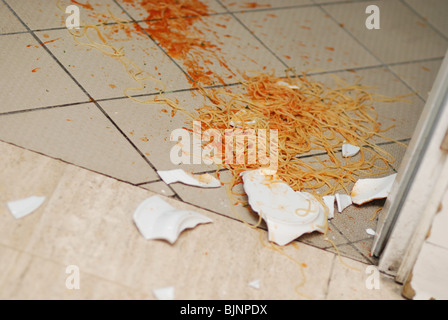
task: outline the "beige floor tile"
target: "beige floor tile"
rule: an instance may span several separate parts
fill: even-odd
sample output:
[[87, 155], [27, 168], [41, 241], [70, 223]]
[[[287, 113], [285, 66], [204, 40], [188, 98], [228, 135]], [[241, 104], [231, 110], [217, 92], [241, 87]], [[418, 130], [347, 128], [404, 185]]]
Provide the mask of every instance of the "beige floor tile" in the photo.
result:
[[[376, 271], [373, 266], [350, 260], [343, 258], [343, 262], [335, 261], [326, 299], [331, 300], [405, 300], [401, 295], [401, 286], [392, 279]], [[372, 285], [379, 282], [379, 289], [375, 289]]]
[[442, 60], [434, 60], [436, 61], [420, 62], [416, 63], [399, 65], [391, 66], [391, 69], [413, 89], [423, 98], [426, 100], [429, 96], [432, 86], [439, 72]]
[[[79, 8], [81, 24], [86, 24], [102, 22], [114, 22], [109, 16], [109, 11], [115, 16], [124, 20], [129, 19], [116, 4], [111, 0], [99, 0], [79, 1], [77, 4], [68, 0], [34, 0], [31, 6], [30, 1], [24, 0], [7, 0], [7, 2], [17, 14], [31, 30], [38, 30], [54, 28], [66, 28], [66, 20], [70, 15], [65, 13], [67, 6], [76, 4]], [[82, 6], [79, 4], [87, 4]]]
[[[125, 67], [119, 59], [108, 56], [97, 50], [76, 43], [68, 30], [57, 30], [37, 32], [38, 37], [43, 41], [50, 39], [59, 39], [47, 45], [56, 57], [88, 92], [96, 100], [100, 99], [121, 97], [125, 95], [124, 91], [131, 88], [140, 88], [141, 84], [134, 80], [132, 76], [126, 71]], [[129, 65], [134, 62], [137, 66], [130, 69], [140, 68], [145, 73], [140, 76], [152, 77], [157, 80], [146, 80], [142, 82], [146, 87], [142, 89], [129, 91], [129, 95], [137, 95], [153, 93], [157, 93], [161, 90], [168, 90], [183, 89], [189, 87], [186, 77], [180, 69], [146, 36], [131, 32], [116, 29], [118, 26], [109, 26], [101, 29], [110, 44], [117, 48], [123, 48], [125, 62]], [[87, 42], [86, 38], [81, 38], [80, 42]], [[131, 30], [135, 27], [130, 25]]]
[[1, 142], [0, 145], [0, 159], [3, 170], [0, 173], [0, 243], [7, 246], [21, 250], [25, 248], [33, 233], [34, 228], [40, 219], [46, 205], [46, 201], [34, 214], [16, 222], [5, 204], [11, 201], [15, 201], [27, 198], [33, 196], [50, 196], [59, 183], [59, 179], [65, 169], [64, 164], [20, 148]]
[[222, 4], [226, 6], [228, 10], [233, 12], [238, 11], [249, 11], [259, 9], [263, 9], [276, 8], [296, 6], [304, 5], [308, 5], [312, 4], [312, 0], [258, 0], [253, 2], [241, 0], [221, 0]]
[[425, 1], [413, 0], [404, 0], [409, 5], [429, 23], [435, 27], [439, 31], [447, 37], [448, 37], [448, 25], [445, 13], [447, 12], [448, 8], [448, 3], [443, 0], [429, 0]]
[[94, 104], [90, 103], [60, 108], [56, 108], [2, 116], [0, 118], [0, 139], [49, 156], [113, 177], [117, 179], [135, 184], [157, 180], [158, 176], [142, 157], [120, 133], [114, 126]]
[[[136, 145], [158, 170], [168, 170], [180, 168], [171, 159], [170, 154], [171, 150], [176, 146], [176, 142], [169, 141], [172, 134], [175, 130], [186, 128], [191, 131], [194, 122], [184, 113], [180, 110], [172, 118], [170, 106], [164, 105], [158, 105], [139, 103], [129, 100], [115, 100], [113, 101], [105, 101], [100, 103], [112, 119], [119, 126], [132, 142]], [[194, 113], [194, 109], [202, 106], [206, 101], [203, 96], [196, 92], [187, 91], [175, 93], [165, 95], [165, 97], [179, 102], [179, 106], [185, 109], [187, 112]], [[194, 163], [193, 156], [190, 156], [190, 164], [184, 164], [180, 166], [183, 170], [194, 172], [201, 172], [214, 170], [217, 166], [208, 166], [203, 163], [200, 165]], [[193, 154], [193, 137], [191, 133], [190, 138], [190, 150]]]
[[141, 300], [152, 299], [151, 295], [109, 281], [97, 276], [93, 276], [80, 271], [79, 274], [79, 289], [69, 289], [66, 284], [67, 280], [71, 284], [71, 278], [74, 274], [70, 265], [65, 265], [25, 253], [21, 253], [17, 251], [0, 246], [0, 253], [1, 261], [8, 262], [0, 280], [0, 298], [6, 300], [111, 300]]
[[[325, 6], [324, 10], [334, 18], [350, 33], [370, 51], [384, 63], [391, 63], [438, 57], [443, 57], [448, 47], [448, 41], [441, 36], [426, 25], [424, 21], [412, 12], [409, 8], [399, 1], [393, 0], [389, 1], [374, 1], [332, 5]], [[380, 30], [370, 30], [366, 28], [365, 23], [367, 16], [365, 13], [366, 7], [371, 4], [378, 5], [380, 9]]]
[[[36, 226], [34, 234], [25, 251], [64, 265], [77, 265], [82, 272], [147, 293], [153, 289], [168, 286], [175, 286], [177, 299], [219, 299], [223, 298], [266, 299], [297, 299], [302, 297], [295, 292], [295, 287], [302, 282], [302, 267], [308, 278], [301, 291], [311, 298], [323, 298], [331, 267], [332, 254], [302, 244], [283, 249], [291, 258], [263, 246], [263, 234], [248, 228], [242, 224], [195, 208], [191, 208], [213, 218], [213, 223], [183, 233], [173, 246], [161, 241], [145, 241], [138, 232], [132, 221], [132, 214], [140, 202], [153, 194], [148, 191], [133, 187], [75, 167], [69, 167], [65, 172], [51, 198], [42, 217]], [[267, 289], [255, 292], [247, 284], [255, 278], [261, 279]], [[192, 207], [167, 199], [173, 206], [186, 209]], [[244, 242], [244, 249], [236, 251], [232, 248], [240, 247]], [[269, 290], [274, 286], [283, 290]], [[306, 265], [297, 265], [296, 260]]]
[[242, 14], [236, 14], [238, 18], [265, 44], [286, 64], [295, 68], [298, 73], [310, 70], [317, 71], [329, 71], [376, 65], [380, 64], [372, 55], [348, 35], [333, 21], [328, 17], [317, 7], [308, 7], [284, 10], [277, 10], [271, 13], [267, 12], [250, 12]]
[[0, 47], [5, 49], [0, 52], [0, 67], [3, 76], [0, 80], [0, 86], [2, 89], [2, 100], [0, 108], [0, 113], [22, 110], [26, 110], [41, 107], [58, 105], [79, 102], [89, 100], [86, 96], [72, 80], [54, 60], [37, 42], [29, 33], [0, 36]]
[[4, 3], [2, 3], [4, 2], [0, 3], [0, 34], [9, 33], [19, 32], [23, 32], [27, 30], [26, 29], [20, 21], [14, 15]]

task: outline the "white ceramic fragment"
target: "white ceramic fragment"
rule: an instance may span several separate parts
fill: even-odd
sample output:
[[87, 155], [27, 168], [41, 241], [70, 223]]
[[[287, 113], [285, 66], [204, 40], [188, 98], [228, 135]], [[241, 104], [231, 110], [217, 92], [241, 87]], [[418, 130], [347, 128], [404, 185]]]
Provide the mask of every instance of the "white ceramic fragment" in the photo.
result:
[[336, 201], [339, 213], [344, 212], [342, 211], [351, 205], [352, 205], [352, 200], [350, 196], [345, 194], [336, 194], [335, 197], [336, 197]]
[[260, 280], [255, 280], [251, 282], [248, 285], [252, 288], [256, 289], [260, 289]]
[[142, 202], [134, 213], [134, 221], [138, 229], [145, 239], [150, 240], [165, 240], [173, 244], [175, 243], [182, 231], [193, 228], [200, 224], [205, 224], [213, 222], [210, 218], [196, 212], [187, 210], [179, 210], [173, 207], [158, 196], [154, 196]]
[[46, 197], [41, 197], [33, 196], [28, 198], [21, 200], [9, 202], [7, 204], [9, 210], [13, 216], [17, 219], [21, 219], [32, 213], [38, 209], [45, 201]]
[[174, 300], [175, 295], [175, 291], [174, 287], [167, 287], [165, 288], [161, 288], [153, 290], [153, 293], [157, 300]]
[[170, 184], [178, 182], [188, 185], [193, 186], [204, 188], [218, 188], [222, 186], [220, 181], [211, 175], [210, 174], [192, 175], [188, 173], [181, 169], [174, 169], [176, 170], [162, 171], [157, 172], [161, 178], [166, 184]]
[[370, 235], [375, 236], [376, 234], [376, 233], [373, 229], [369, 228], [370, 229], [366, 229], [366, 233]]
[[325, 218], [325, 211], [323, 206], [315, 197], [308, 193], [304, 192], [296, 192], [276, 175], [267, 175], [266, 171], [260, 170], [247, 171], [242, 173], [243, 183], [244, 189], [248, 197], [249, 203], [253, 210], [259, 214], [267, 224], [269, 241], [273, 242], [281, 246], [285, 245], [304, 234], [309, 233], [314, 231], [325, 232], [327, 222]]
[[352, 190], [351, 195], [352, 200], [354, 204], [360, 205], [378, 199], [387, 198], [395, 181], [397, 174], [393, 174], [384, 178], [366, 179], [361, 179], [356, 182]]
[[322, 197], [323, 200], [325, 204], [328, 208], [329, 210], [328, 214], [327, 219], [333, 219], [334, 217], [334, 213], [335, 205], [334, 207], [336, 197], [333, 195], [329, 196], [326, 196]]
[[360, 149], [360, 147], [352, 145], [353, 144], [344, 143], [342, 146], [342, 153], [343, 157], [347, 158], [348, 157], [352, 157], [359, 153]]
[[294, 85], [290, 85], [289, 83], [281, 81], [277, 82], [277, 85], [280, 85], [289, 87], [291, 89], [300, 89], [299, 87]]

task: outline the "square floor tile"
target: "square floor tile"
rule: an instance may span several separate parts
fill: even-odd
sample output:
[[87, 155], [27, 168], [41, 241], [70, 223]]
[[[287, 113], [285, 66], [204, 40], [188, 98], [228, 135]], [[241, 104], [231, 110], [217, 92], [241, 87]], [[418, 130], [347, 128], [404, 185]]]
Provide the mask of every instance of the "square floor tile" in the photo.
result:
[[[388, 63], [400, 62], [431, 58], [442, 57], [444, 56], [448, 47], [448, 41], [426, 25], [424, 20], [417, 16], [405, 5], [401, 2], [396, 0], [378, 1], [359, 2], [347, 4], [339, 4], [325, 6], [324, 9], [329, 15], [335, 19], [351, 34], [371, 52], [383, 62]], [[364, 13], [368, 5], [377, 5], [380, 10], [380, 30], [368, 30], [365, 23], [368, 16]]]
[[26, 0], [7, 0], [7, 2], [16, 13], [31, 30], [38, 30], [54, 28], [66, 28], [66, 21], [70, 14], [65, 14], [66, 8], [70, 5], [76, 5], [80, 10], [80, 17], [81, 25], [86, 24], [94, 24], [108, 22], [114, 22], [109, 15], [109, 11], [116, 17], [125, 20], [130, 20], [117, 5], [111, 0], [97, 0], [81, 1], [74, 3], [73, 1], [65, 0], [60, 1], [56, 0], [36, 0], [31, 2]]
[[439, 72], [442, 60], [434, 60], [436, 61], [419, 62], [415, 63], [396, 65], [390, 67], [395, 73], [399, 77], [402, 79], [424, 99], [426, 100], [429, 96], [431, 90], [435, 80]]
[[283, 10], [277, 10], [272, 14], [266, 11], [235, 14], [249, 29], [287, 65], [295, 68], [298, 73], [310, 70], [314, 72], [340, 70], [369, 66], [378, 65], [379, 61], [340, 28], [331, 18], [327, 16], [317, 7], [307, 7]]
[[414, 10], [426, 20], [425, 24], [428, 23], [435, 27], [439, 31], [446, 37], [448, 37], [448, 22], [446, 18], [446, 12], [448, 12], [448, 2], [444, 0], [429, 0], [425, 1], [413, 0], [404, 0], [407, 4], [411, 6]]
[[131, 145], [125, 138], [93, 103], [66, 107], [49, 109], [9, 115], [0, 116], [0, 139], [49, 156], [113, 177], [117, 179], [135, 184], [157, 180], [158, 176], [144, 159]]
[[8, 7], [2, 2], [0, 2], [0, 34], [9, 33], [19, 32], [23, 32], [27, 30], [26, 29], [20, 21]]
[[0, 104], [0, 113], [22, 110], [27, 110], [41, 107], [58, 105], [86, 101], [89, 99], [76, 84], [38, 43], [30, 34], [15, 34], [13, 35], [5, 35], [0, 37], [0, 47], [3, 48], [0, 53], [0, 68], [2, 71], [2, 77], [0, 80], [0, 86], [2, 89], [2, 100]]
[[[122, 48], [125, 56], [118, 58], [109, 56], [95, 49], [77, 43], [70, 33], [66, 29], [36, 32], [41, 41], [59, 39], [46, 45], [58, 59], [90, 94], [95, 100], [108, 98], [123, 97], [127, 89], [137, 88], [128, 91], [128, 95], [136, 95], [152, 93], [156, 93], [164, 89], [169, 90], [182, 89], [190, 85], [182, 72], [147, 36], [136, 33], [127, 33], [127, 29], [123, 30], [116, 26], [107, 26], [102, 29], [108, 42], [117, 49]], [[144, 72], [136, 77], [151, 77], [156, 80], [148, 79], [140, 83], [134, 80], [132, 73], [139, 69]], [[135, 27], [131, 24], [126, 27], [133, 31]], [[82, 37], [79, 41], [86, 42], [86, 38]], [[113, 51], [107, 47], [108, 52]], [[92, 37], [95, 33], [89, 33]], [[93, 39], [100, 41], [98, 37]], [[125, 69], [129, 67], [129, 72]]]
[[[168, 170], [181, 168], [189, 172], [203, 172], [216, 169], [216, 166], [208, 166], [199, 157], [200, 164], [195, 161], [193, 150], [193, 136], [191, 132], [193, 125], [193, 119], [183, 112], [179, 110], [173, 117], [172, 110], [168, 105], [162, 104], [161, 105], [140, 103], [126, 99], [99, 102], [100, 104], [112, 119], [122, 130], [127, 136], [142, 152], [154, 166], [158, 170]], [[195, 114], [195, 109], [201, 107], [206, 101], [202, 95], [193, 91], [185, 91], [176, 93], [166, 94], [165, 97], [174, 101], [178, 101], [178, 105], [190, 113]], [[171, 153], [175, 149], [178, 139], [177, 135], [173, 136], [173, 141], [171, 141], [171, 135], [176, 134], [177, 130], [182, 131], [190, 136], [190, 140], [183, 148], [189, 159], [178, 166], [176, 159], [172, 160]], [[156, 96], [150, 96], [145, 99], [152, 99], [157, 98]]]

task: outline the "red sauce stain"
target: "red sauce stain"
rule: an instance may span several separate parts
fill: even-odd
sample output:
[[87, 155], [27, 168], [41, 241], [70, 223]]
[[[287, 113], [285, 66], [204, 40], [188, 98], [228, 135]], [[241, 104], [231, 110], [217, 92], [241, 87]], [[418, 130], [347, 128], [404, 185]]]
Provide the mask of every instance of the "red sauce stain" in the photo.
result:
[[36, 73], [40, 68], [36, 68], [32, 70], [32, 73]]
[[220, 55], [220, 49], [217, 44], [205, 38], [204, 31], [208, 31], [213, 32], [206, 24], [202, 16], [206, 16], [210, 13], [207, 5], [198, 0], [187, 0], [183, 1], [175, 0], [122, 0], [125, 4], [144, 11], [146, 16], [143, 19], [147, 25], [143, 28], [136, 24], [133, 31], [140, 34], [149, 34], [172, 58], [182, 61], [188, 74], [193, 81], [193, 84], [212, 85], [217, 81], [224, 84], [224, 79], [220, 77], [212, 71], [211, 66], [213, 60], [233, 74], [226, 62]]
[[255, 2], [247, 2], [249, 3], [245, 3], [240, 7], [249, 9], [252, 8], [270, 8], [271, 6], [270, 4], [262, 5]]
[[45, 42], [42, 43], [42, 45], [45, 45], [56, 41], [62, 39], [60, 38], [56, 38], [58, 39], [49, 40]]

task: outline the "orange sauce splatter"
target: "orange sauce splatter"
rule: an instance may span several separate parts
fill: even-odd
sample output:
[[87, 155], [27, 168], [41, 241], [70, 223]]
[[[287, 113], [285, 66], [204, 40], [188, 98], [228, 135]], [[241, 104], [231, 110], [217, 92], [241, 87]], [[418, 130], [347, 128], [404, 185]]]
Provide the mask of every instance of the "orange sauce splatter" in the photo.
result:
[[85, 4], [80, 3], [74, 0], [71, 0], [72, 3], [80, 6], [86, 9], [93, 10], [92, 4], [91, 6], [88, 2]]
[[240, 7], [245, 8], [249, 8], [247, 9], [254, 8], [269, 8], [272, 6], [269, 4], [262, 5], [255, 2], [247, 2], [249, 3], [245, 3]]
[[36, 73], [40, 68], [36, 68], [32, 70], [32, 73]]
[[335, 49], [332, 47], [326, 47], [324, 48], [330, 51], [334, 51]]
[[[143, 29], [139, 25], [135, 25], [134, 32], [142, 34], [147, 33], [173, 58], [182, 61], [188, 74], [193, 81], [193, 84], [199, 83], [203, 85], [210, 85], [217, 81], [225, 83], [223, 79], [217, 75], [213, 73], [211, 68], [212, 60], [217, 60], [219, 64], [233, 74], [224, 59], [219, 55], [220, 49], [217, 45], [203, 36], [205, 28], [210, 31], [201, 17], [209, 15], [209, 10], [207, 5], [198, 0], [179, 1], [177, 0], [122, 0], [125, 4], [144, 11], [146, 16], [143, 20], [145, 21], [146, 25]], [[201, 27], [195, 26], [196, 22], [201, 22]]]
[[55, 38], [57, 39], [49, 40], [47, 41], [42, 43], [42, 45], [45, 45], [56, 41], [62, 39], [60, 38]]

